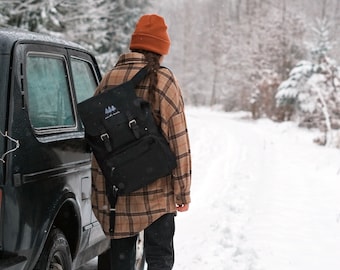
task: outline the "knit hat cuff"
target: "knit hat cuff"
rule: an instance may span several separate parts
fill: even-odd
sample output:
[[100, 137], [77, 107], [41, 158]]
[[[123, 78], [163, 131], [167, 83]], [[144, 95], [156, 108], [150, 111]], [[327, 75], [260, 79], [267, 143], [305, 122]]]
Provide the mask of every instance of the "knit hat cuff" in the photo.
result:
[[155, 36], [144, 33], [136, 33], [132, 35], [132, 36], [130, 44], [130, 49], [142, 49], [150, 51], [157, 53], [161, 55], [165, 55], [169, 53], [170, 44], [169, 40], [162, 39]]

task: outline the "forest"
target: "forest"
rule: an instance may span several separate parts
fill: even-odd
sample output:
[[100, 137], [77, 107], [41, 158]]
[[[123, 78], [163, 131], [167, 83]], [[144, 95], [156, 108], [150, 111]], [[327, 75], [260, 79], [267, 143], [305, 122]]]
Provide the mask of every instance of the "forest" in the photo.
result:
[[322, 145], [340, 146], [339, 130], [340, 126], [340, 73], [338, 63], [340, 59], [339, 43], [340, 1], [336, 0], [180, 0], [162, 1], [139, 0], [1, 0], [0, 5], [0, 27], [15, 27], [37, 32], [47, 33], [77, 42], [95, 54], [103, 72], [110, 70], [121, 53], [127, 51], [131, 34], [138, 19], [143, 13], [158, 13], [166, 18], [172, 43], [170, 53], [163, 63], [173, 70], [181, 86], [186, 103], [195, 106], [208, 106], [219, 107], [226, 111], [249, 111], [254, 119], [266, 117], [276, 121], [297, 121], [301, 127], [321, 129], [323, 136], [316, 141]]

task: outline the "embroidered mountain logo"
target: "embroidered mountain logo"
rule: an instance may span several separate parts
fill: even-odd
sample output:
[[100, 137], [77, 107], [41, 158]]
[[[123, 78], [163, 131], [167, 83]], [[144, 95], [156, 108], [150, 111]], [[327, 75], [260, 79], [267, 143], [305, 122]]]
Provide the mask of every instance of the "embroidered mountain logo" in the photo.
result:
[[119, 109], [118, 111], [117, 109], [114, 105], [110, 105], [106, 107], [105, 110], [105, 119], [107, 119], [115, 115], [120, 113]]

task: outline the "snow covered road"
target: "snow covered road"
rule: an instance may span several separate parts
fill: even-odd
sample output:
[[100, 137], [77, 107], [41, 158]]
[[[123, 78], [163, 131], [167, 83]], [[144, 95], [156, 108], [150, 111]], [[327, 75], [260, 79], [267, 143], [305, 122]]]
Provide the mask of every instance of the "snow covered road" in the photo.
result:
[[296, 128], [293, 123], [274, 123], [267, 120], [252, 121], [238, 118], [239, 114], [229, 114], [202, 109], [190, 108], [187, 113], [193, 156], [193, 173], [192, 204], [189, 212], [179, 214], [177, 218], [176, 247], [176, 263], [175, 270], [185, 269], [244, 270], [335, 270], [340, 269], [340, 150], [321, 147], [312, 143], [314, 133]]

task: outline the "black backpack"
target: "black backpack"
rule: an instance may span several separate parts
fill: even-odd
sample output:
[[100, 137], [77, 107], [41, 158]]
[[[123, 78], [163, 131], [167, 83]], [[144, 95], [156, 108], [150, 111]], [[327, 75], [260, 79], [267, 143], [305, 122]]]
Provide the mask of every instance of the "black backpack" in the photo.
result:
[[154, 120], [149, 103], [136, 95], [135, 89], [138, 84], [146, 75], [147, 71], [145, 66], [130, 80], [116, 87], [109, 89], [78, 104], [78, 110], [85, 127], [85, 136], [93, 152], [107, 182], [108, 181], [111, 187], [117, 189], [118, 194], [127, 194], [140, 188], [163, 176], [169, 175], [176, 166], [176, 157], [171, 151], [167, 142]]

